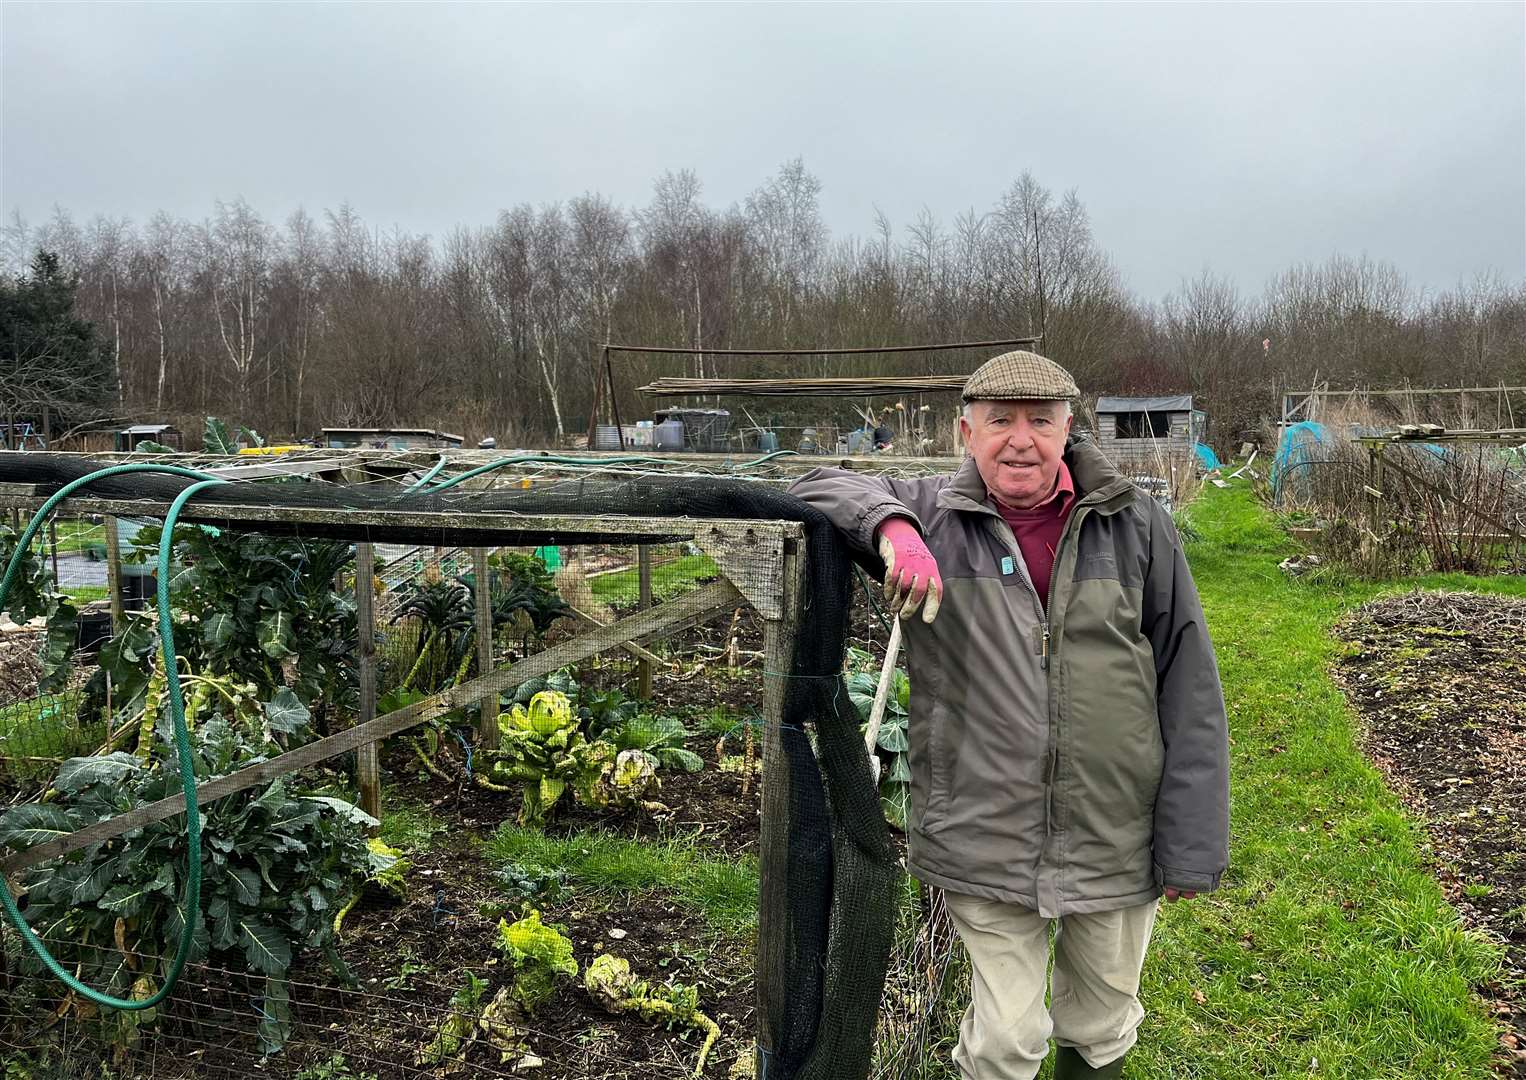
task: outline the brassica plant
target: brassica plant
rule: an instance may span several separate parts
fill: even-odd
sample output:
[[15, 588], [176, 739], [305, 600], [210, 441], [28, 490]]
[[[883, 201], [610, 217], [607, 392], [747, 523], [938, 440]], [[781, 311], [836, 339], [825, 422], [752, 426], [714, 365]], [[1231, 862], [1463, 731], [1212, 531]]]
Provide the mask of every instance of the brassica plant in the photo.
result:
[[521, 824], [541, 824], [570, 787], [581, 801], [596, 806], [599, 801], [598, 786], [606, 764], [612, 763], [616, 753], [614, 747], [602, 741], [588, 742], [583, 736], [567, 695], [553, 689], [534, 694], [528, 706], [515, 704], [500, 720], [500, 745], [497, 751], [483, 752], [493, 760], [493, 774], [500, 782], [513, 781], [523, 784], [523, 804], [519, 819]]
[[543, 924], [540, 911], [532, 909], [527, 916], [511, 924], [500, 919], [498, 945], [515, 972], [510, 995], [530, 1016], [554, 994], [557, 976], [575, 977], [579, 970], [570, 939], [555, 927]]
[[[377, 822], [344, 800], [297, 795], [283, 776], [265, 787], [231, 795], [203, 806], [202, 908], [195, 928], [193, 962], [215, 961], [264, 977], [253, 1008], [262, 1050], [275, 1053], [286, 1042], [292, 1026], [286, 973], [302, 950], [321, 950], [341, 977], [349, 977], [334, 947], [334, 912], [372, 870], [365, 832]], [[180, 938], [186, 868], [183, 819], [172, 818], [86, 848], [76, 860], [22, 874], [27, 920], [59, 959], [89, 985], [118, 996], [148, 992], [159, 983]], [[66, 761], [54, 779], [57, 801], [19, 806], [0, 815], [0, 844], [20, 850], [177, 793], [181, 785], [172, 760], [145, 761], [123, 752]], [[198, 781], [229, 774], [265, 759], [268, 743], [246, 727], [235, 727], [218, 712], [192, 735]], [[138, 1024], [154, 1022], [153, 1015], [109, 1013], [101, 1017], [115, 1042], [132, 1041]], [[43, 967], [28, 949], [18, 956], [24, 972], [41, 975]]]

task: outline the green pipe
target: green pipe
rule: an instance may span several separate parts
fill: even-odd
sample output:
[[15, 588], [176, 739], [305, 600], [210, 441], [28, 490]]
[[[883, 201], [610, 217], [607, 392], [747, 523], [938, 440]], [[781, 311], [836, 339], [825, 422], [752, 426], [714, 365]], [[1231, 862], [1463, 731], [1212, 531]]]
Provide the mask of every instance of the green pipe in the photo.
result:
[[0, 609], [3, 609], [25, 551], [57, 505], [75, 491], [105, 477], [129, 473], [149, 472], [176, 475], [200, 481], [180, 491], [166, 515], [159, 545], [157, 596], [160, 641], [164, 658], [182, 789], [186, 800], [188, 864], [185, 893], [181, 909], [182, 931], [171, 966], [157, 992], [141, 1000], [116, 998], [83, 985], [60, 965], [26, 921], [7, 887], [0, 885], [0, 903], [18, 933], [53, 976], [79, 995], [100, 1006], [127, 1011], [140, 1011], [154, 1008], [168, 997], [184, 970], [191, 951], [200, 905], [201, 877], [201, 826], [192, 753], [184, 712], [184, 701], [178, 672], [169, 599], [170, 560], [175, 525], [184, 506], [201, 489], [229, 482], [189, 469], [159, 463], [131, 463], [104, 468], [70, 482], [45, 501], [21, 535], [0, 585]]

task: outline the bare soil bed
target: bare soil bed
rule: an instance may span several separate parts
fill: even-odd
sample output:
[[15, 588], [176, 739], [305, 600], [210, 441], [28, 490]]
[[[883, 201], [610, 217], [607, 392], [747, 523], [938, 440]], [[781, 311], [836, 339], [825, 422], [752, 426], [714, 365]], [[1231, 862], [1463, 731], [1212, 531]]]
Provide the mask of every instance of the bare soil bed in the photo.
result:
[[1526, 1077], [1526, 600], [1461, 593], [1413, 593], [1370, 603], [1343, 622], [1340, 632], [1351, 648], [1335, 675], [1363, 720], [1368, 754], [1430, 834], [1433, 866], [1448, 898], [1469, 925], [1500, 939], [1506, 950], [1505, 972], [1498, 983], [1481, 989], [1510, 1031], [1504, 1038], [1504, 1076]]

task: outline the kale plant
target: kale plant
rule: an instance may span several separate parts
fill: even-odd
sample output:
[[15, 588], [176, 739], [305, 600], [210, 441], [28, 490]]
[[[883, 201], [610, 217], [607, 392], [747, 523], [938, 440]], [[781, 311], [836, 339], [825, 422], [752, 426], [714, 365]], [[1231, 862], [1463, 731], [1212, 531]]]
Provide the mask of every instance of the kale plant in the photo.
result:
[[[219, 799], [203, 807], [202, 898], [194, 929], [192, 962], [214, 961], [262, 977], [252, 1012], [261, 1017], [257, 1032], [263, 1052], [279, 1051], [292, 1030], [287, 971], [303, 950], [321, 951], [341, 977], [349, 978], [334, 948], [334, 912], [373, 870], [365, 833], [376, 821], [343, 800], [297, 795], [283, 777], [266, 786]], [[89, 985], [117, 996], [147, 995], [163, 977], [180, 938], [187, 863], [184, 818], [172, 818], [93, 845], [58, 867], [33, 869], [22, 875], [28, 921], [57, 957]], [[0, 844], [21, 850], [180, 792], [174, 757], [145, 761], [120, 752], [65, 761], [54, 782], [57, 801], [19, 806], [0, 815]], [[232, 773], [264, 760], [273, 747], [260, 731], [232, 722], [218, 712], [193, 733], [194, 769], [199, 782]], [[137, 1025], [154, 1021], [152, 1014], [106, 1013], [107, 1035], [120, 1045], [135, 1039]], [[26, 949], [19, 958], [25, 972], [42, 974], [41, 963]]]

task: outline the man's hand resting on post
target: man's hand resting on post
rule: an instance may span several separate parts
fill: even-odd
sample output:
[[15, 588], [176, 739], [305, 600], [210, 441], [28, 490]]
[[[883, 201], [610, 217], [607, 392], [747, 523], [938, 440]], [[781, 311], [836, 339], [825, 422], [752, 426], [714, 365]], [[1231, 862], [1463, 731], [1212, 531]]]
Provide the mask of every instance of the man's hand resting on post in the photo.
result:
[[937, 564], [915, 525], [904, 517], [893, 517], [885, 520], [878, 528], [878, 551], [886, 566], [884, 593], [892, 610], [904, 619], [910, 618], [921, 604], [923, 622], [932, 623], [940, 607], [943, 587]]

